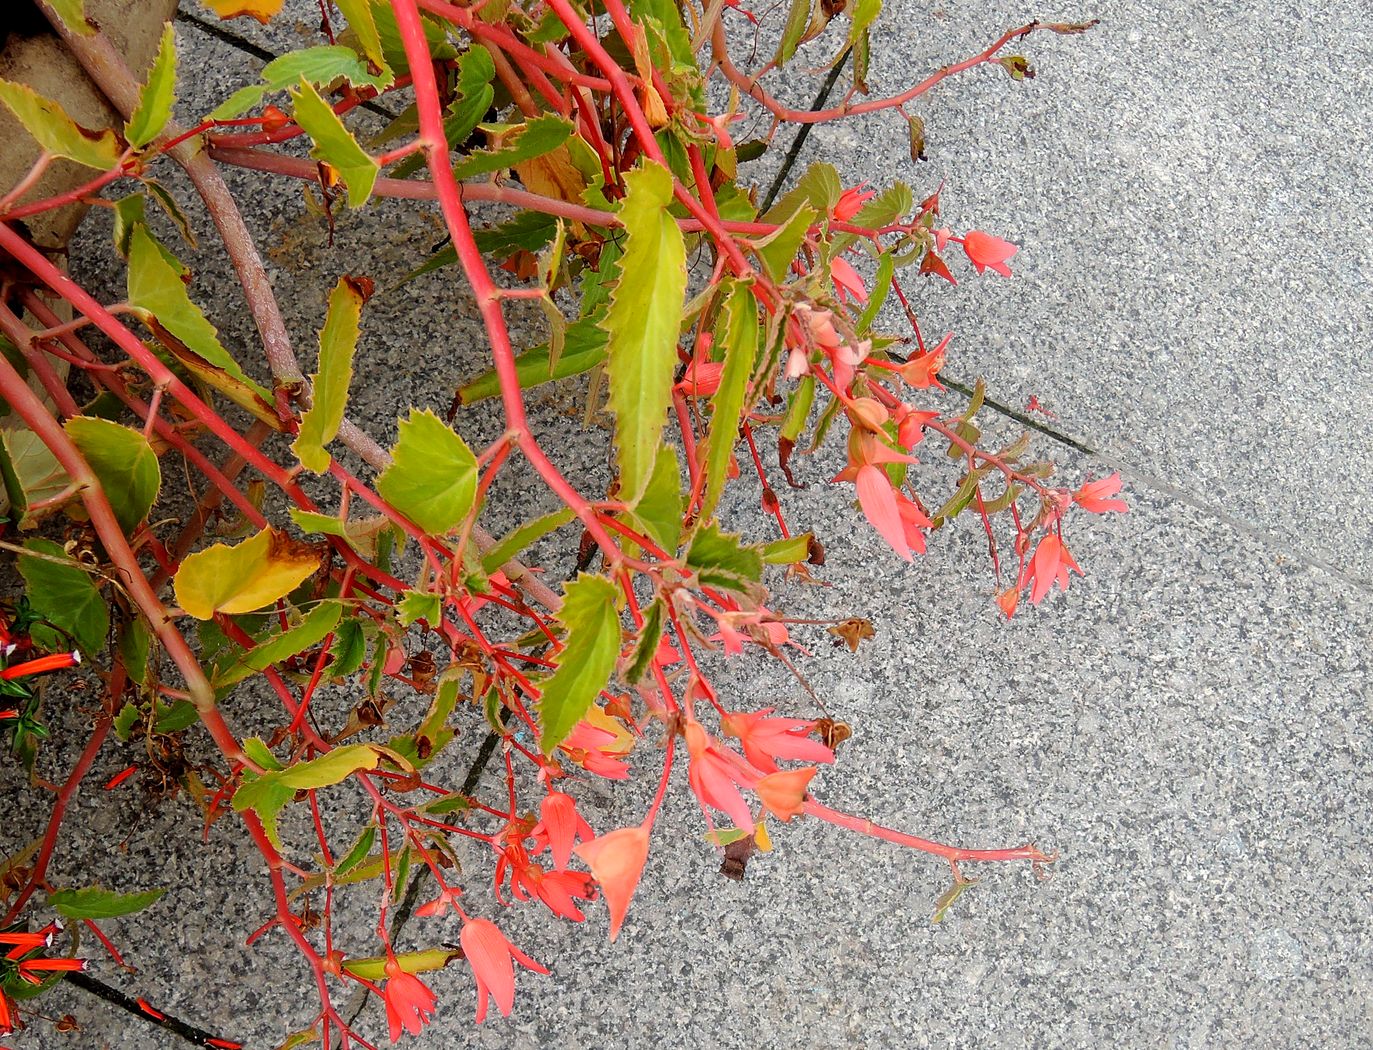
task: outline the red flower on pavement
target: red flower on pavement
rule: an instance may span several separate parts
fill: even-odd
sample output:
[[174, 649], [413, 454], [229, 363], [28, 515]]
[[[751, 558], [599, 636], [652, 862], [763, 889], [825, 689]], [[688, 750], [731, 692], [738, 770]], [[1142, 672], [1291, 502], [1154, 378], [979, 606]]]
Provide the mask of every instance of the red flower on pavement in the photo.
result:
[[541, 821], [529, 832], [535, 843], [534, 852], [539, 852], [545, 845], [552, 851], [555, 870], [566, 870], [576, 840], [588, 841], [594, 838], [594, 832], [577, 810], [575, 799], [563, 792], [551, 791], [541, 803], [540, 811]]
[[513, 1007], [515, 986], [513, 961], [517, 961], [531, 971], [546, 975], [550, 972], [508, 941], [495, 924], [489, 920], [479, 918], [467, 920], [460, 935], [460, 943], [477, 983], [478, 1004], [475, 1019], [479, 1024], [485, 1019], [489, 999], [493, 998], [501, 1014], [508, 1017]]
[[803, 813], [807, 786], [817, 771], [814, 766], [800, 769], [772, 773], [764, 777], [755, 785], [754, 790], [760, 800], [768, 810], [786, 822]]
[[968, 232], [963, 239], [964, 250], [977, 272], [981, 275], [986, 269], [990, 269], [1006, 277], [1012, 276], [1007, 262], [1019, 251], [1018, 246], [982, 231], [974, 230]]
[[1123, 513], [1128, 511], [1128, 506], [1123, 500], [1110, 498], [1120, 490], [1122, 482], [1118, 471], [1107, 477], [1083, 484], [1073, 495], [1074, 501], [1085, 510], [1092, 513], [1119, 512]]
[[754, 826], [751, 809], [736, 786], [736, 775], [729, 761], [714, 745], [708, 735], [697, 721], [686, 722], [683, 731], [690, 759], [688, 775], [689, 783], [703, 808], [713, 808], [726, 813], [738, 828], [751, 832]]
[[7, 995], [0, 990], [0, 1035], [10, 1034], [16, 1029], [16, 1017], [14, 1005]]
[[868, 183], [862, 183], [857, 186], [844, 190], [841, 194], [832, 211], [832, 215], [836, 220], [846, 222], [856, 216], [867, 201], [876, 195], [876, 191], [864, 189]]
[[782, 717], [770, 717], [774, 708], [769, 708], [749, 713], [737, 712], [725, 714], [720, 721], [724, 733], [740, 740], [746, 758], [751, 765], [766, 773], [778, 772], [777, 759], [793, 759], [811, 762], [830, 763], [834, 761], [833, 751], [808, 735], [815, 728], [816, 722]]
[[574, 852], [589, 866], [606, 902], [610, 917], [609, 940], [615, 940], [624, 920], [640, 879], [648, 855], [649, 841], [648, 833], [642, 826], [618, 829], [577, 846]]
[[424, 1025], [432, 1018], [437, 1000], [435, 994], [416, 976], [405, 971], [397, 959], [392, 955], [384, 966], [388, 979], [382, 989], [388, 1022], [390, 1040], [394, 1043], [399, 1040], [402, 1029], [412, 1035], [420, 1035]]
[[1043, 538], [1037, 548], [1033, 559], [1026, 565], [1019, 586], [1023, 587], [1032, 580], [1033, 584], [1030, 596], [1031, 604], [1038, 604], [1050, 591], [1056, 582], [1060, 590], [1068, 590], [1070, 571], [1075, 571], [1080, 577], [1084, 574], [1058, 535], [1051, 533]]
[[841, 256], [836, 256], [830, 263], [831, 277], [840, 302], [844, 302], [847, 294], [859, 303], [866, 303], [868, 299], [868, 292], [861, 277], [850, 263]]
[[18, 961], [17, 966], [18, 976], [28, 983], [34, 985], [40, 985], [50, 974], [60, 972], [80, 972], [85, 970], [86, 966], [85, 960], [74, 958], [35, 958]]

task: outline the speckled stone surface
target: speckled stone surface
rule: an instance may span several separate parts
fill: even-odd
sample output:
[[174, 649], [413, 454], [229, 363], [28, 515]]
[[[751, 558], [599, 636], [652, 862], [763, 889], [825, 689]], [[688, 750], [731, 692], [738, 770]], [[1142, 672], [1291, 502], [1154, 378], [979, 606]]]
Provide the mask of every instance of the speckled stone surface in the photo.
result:
[[[742, 884], [723, 879], [683, 779], [673, 787], [639, 896], [617, 943], [608, 944], [600, 905], [584, 926], [556, 925], [529, 906], [501, 912], [476, 885], [469, 900], [555, 973], [519, 977], [515, 1015], [472, 1029], [473, 984], [461, 963], [434, 980], [442, 1013], [416, 1047], [1067, 1047], [1368, 1047], [1373, 993], [1370, 727], [1370, 529], [1352, 497], [1369, 482], [1368, 370], [1360, 365], [1368, 319], [1368, 169], [1356, 167], [1369, 72], [1345, 68], [1370, 19], [1352, 3], [1310, 8], [1224, 3], [1200, 13], [1179, 3], [1033, 11], [1043, 18], [1101, 14], [1108, 24], [1086, 38], [1029, 41], [1041, 77], [1024, 85], [984, 70], [945, 87], [926, 104], [931, 162], [913, 172], [896, 124], [818, 130], [807, 150], [865, 178], [948, 179], [948, 215], [1018, 240], [1017, 277], [921, 291], [924, 312], [961, 333], [951, 372], [989, 375], [994, 393], [1015, 404], [1036, 393], [1073, 437], [1148, 471], [1127, 476], [1129, 516], [1077, 520], [1070, 539], [1088, 577], [1006, 625], [995, 615], [982, 533], [969, 521], [935, 536], [928, 556], [902, 569], [854, 514], [847, 491], [818, 484], [784, 495], [791, 521], [822, 536], [830, 553], [821, 588], [779, 584], [774, 606], [799, 617], [870, 616], [878, 635], [852, 656], [819, 629], [796, 629], [798, 667], [856, 735], [815, 783], [824, 800], [892, 825], [975, 847], [1036, 842], [1063, 855], [1045, 882], [1020, 867], [987, 866], [941, 925], [929, 918], [949, 875], [940, 863], [810, 822], [775, 829], [775, 853], [754, 858]], [[279, 934], [242, 947], [271, 908], [259, 855], [226, 823], [200, 845], [198, 812], [184, 799], [155, 803], [140, 789], [80, 795], [54, 869], [121, 888], [174, 887], [152, 910], [110, 925], [138, 974], [97, 962], [94, 976], [206, 1030], [268, 1050], [316, 1010], [303, 968]], [[307, 368], [327, 289], [341, 271], [395, 275], [442, 235], [432, 214], [394, 203], [340, 222], [335, 248], [294, 189], [254, 174], [234, 174], [233, 187], [267, 202], [255, 227]], [[483, 347], [464, 292], [436, 276], [369, 305], [352, 409], [384, 441], [399, 403], [445, 407], [454, 381], [479, 367]], [[989, 0], [924, 13], [904, 4], [889, 11], [872, 82], [876, 91], [970, 51], [1017, 19]], [[65, 1036], [38, 1022], [14, 1046], [180, 1048], [187, 1044], [69, 989], [44, 1007], [75, 1014], [83, 1030]], [[182, 23], [181, 44], [203, 64], [182, 116], [253, 75], [259, 63]], [[209, 244], [192, 254], [196, 291], [231, 345], [248, 345], [252, 329], [222, 262]], [[764, 659], [719, 668], [731, 703], [809, 711], [800, 686]], [[547, 403], [539, 412], [560, 462], [599, 474], [604, 440]], [[576, 789], [598, 831], [639, 820], [645, 793], [588, 781]], [[456, 923], [414, 920], [402, 934], [407, 945], [457, 939]], [[746, 485], [721, 512], [738, 527], [766, 527]], [[1070, 477], [1111, 468], [1038, 437]], [[271, 700], [248, 690], [232, 702], [234, 724], [250, 726]], [[119, 277], [77, 257], [78, 277], [117, 299]], [[505, 497], [532, 514], [545, 494], [512, 476]], [[498, 424], [481, 408], [461, 423], [474, 442]], [[799, 466], [804, 482], [833, 475], [832, 453]], [[78, 740], [86, 724], [76, 702], [58, 733]], [[359, 1023], [382, 1041], [386, 1024], [375, 1009]], [[289, 0], [296, 23], [308, 21], [309, 0]], [[96, 218], [82, 233], [93, 244], [109, 235]], [[894, 143], [889, 157], [867, 145], [879, 133]], [[111, 750], [93, 778], [124, 764]], [[371, 901], [344, 904], [368, 923]]]

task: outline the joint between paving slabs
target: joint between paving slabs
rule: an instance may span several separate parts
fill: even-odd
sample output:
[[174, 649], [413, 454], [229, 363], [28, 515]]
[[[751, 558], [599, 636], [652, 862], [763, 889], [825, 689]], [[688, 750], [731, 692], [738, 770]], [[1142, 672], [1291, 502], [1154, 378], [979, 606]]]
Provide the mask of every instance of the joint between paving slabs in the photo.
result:
[[180, 1037], [193, 1045], [209, 1047], [214, 1045], [211, 1040], [222, 1038], [180, 1019], [164, 1013], [160, 1018], [150, 1014], [140, 1005], [138, 1000], [86, 973], [74, 972], [66, 975], [66, 983], [130, 1014], [143, 1021]]

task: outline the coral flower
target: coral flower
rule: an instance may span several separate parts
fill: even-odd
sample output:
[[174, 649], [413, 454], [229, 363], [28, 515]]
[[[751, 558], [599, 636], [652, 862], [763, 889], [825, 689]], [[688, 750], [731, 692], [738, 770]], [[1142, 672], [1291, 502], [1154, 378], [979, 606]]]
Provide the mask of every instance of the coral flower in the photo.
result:
[[534, 972], [546, 974], [550, 972], [508, 941], [493, 922], [481, 918], [469, 920], [464, 926], [460, 938], [461, 947], [472, 969], [477, 983], [478, 1003], [475, 1019], [478, 1024], [485, 1020], [489, 998], [493, 998], [502, 1015], [508, 1016], [512, 1010], [515, 990], [513, 960]]
[[552, 852], [555, 869], [566, 871], [576, 840], [588, 841], [594, 838], [594, 832], [577, 810], [575, 799], [562, 792], [550, 791], [541, 803], [540, 812], [541, 820], [530, 832], [536, 843], [536, 851], [546, 843]]
[[741, 829], [752, 833], [754, 827], [751, 810], [736, 785], [736, 775], [728, 759], [720, 753], [698, 722], [687, 722], [683, 730], [690, 758], [688, 777], [690, 786], [703, 807], [709, 807], [722, 811]]
[[1121, 479], [1118, 471], [1109, 476], [1083, 485], [1074, 493], [1073, 498], [1083, 509], [1093, 513], [1103, 513], [1111, 511], [1124, 513], [1128, 511], [1128, 506], [1123, 500], [1107, 498], [1116, 494], [1121, 489]]
[[1030, 580], [1034, 580], [1029, 601], [1037, 605], [1050, 591], [1056, 582], [1061, 591], [1069, 588], [1070, 571], [1075, 571], [1080, 577], [1084, 574], [1058, 535], [1051, 533], [1042, 539], [1031, 562], [1027, 564], [1020, 586], [1024, 586]]
[[876, 191], [865, 189], [867, 183], [862, 183], [857, 186], [844, 190], [841, 194], [832, 211], [833, 216], [837, 221], [845, 222], [855, 217], [867, 201], [876, 195]]
[[383, 992], [391, 1042], [398, 1042], [403, 1029], [413, 1035], [420, 1035], [424, 1025], [431, 1019], [436, 1003], [436, 996], [418, 977], [405, 971], [393, 955], [384, 966], [388, 977]]
[[604, 896], [610, 917], [609, 938], [612, 942], [618, 935], [641, 877], [648, 853], [649, 843], [648, 833], [642, 826], [615, 830], [576, 847], [574, 851], [589, 867]]
[[842, 303], [847, 295], [851, 295], [858, 303], [867, 303], [868, 293], [862, 279], [853, 266], [840, 256], [836, 256], [831, 262], [830, 269], [836, 293]]
[[1007, 262], [1018, 252], [1018, 247], [1009, 242], [978, 230], [967, 232], [963, 240], [963, 247], [968, 257], [979, 274], [990, 269], [1006, 277], [1012, 276]]
[[768, 708], [753, 713], [735, 712], [724, 715], [721, 720], [721, 727], [724, 733], [740, 740], [746, 758], [751, 765], [764, 772], [771, 773], [778, 771], [776, 759], [794, 759], [811, 762], [834, 763], [833, 751], [808, 735], [815, 728], [816, 722], [780, 717], [769, 717], [774, 709]]
[[768, 810], [786, 822], [803, 813], [807, 786], [817, 771], [814, 766], [800, 769], [772, 773], [762, 778], [754, 787], [754, 791]]

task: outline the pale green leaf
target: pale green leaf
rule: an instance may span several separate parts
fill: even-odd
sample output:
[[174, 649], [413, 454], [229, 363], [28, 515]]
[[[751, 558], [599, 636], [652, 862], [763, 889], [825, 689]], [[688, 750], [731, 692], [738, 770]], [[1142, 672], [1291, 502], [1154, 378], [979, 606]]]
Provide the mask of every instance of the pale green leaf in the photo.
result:
[[647, 672], [659, 647], [663, 632], [664, 604], [661, 598], [656, 598], [644, 612], [644, 621], [628, 665], [624, 671], [624, 679], [631, 685], [637, 685]]
[[329, 469], [330, 457], [324, 448], [336, 435], [343, 418], [353, 371], [353, 359], [360, 330], [361, 308], [370, 294], [370, 284], [346, 275], [341, 277], [330, 296], [325, 324], [320, 335], [319, 371], [313, 378], [313, 402], [302, 418], [298, 435], [292, 447], [303, 466], [320, 475]]
[[10, 505], [8, 516], [25, 528], [33, 522], [26, 511], [29, 506], [58, 495], [70, 485], [70, 479], [53, 453], [34, 432], [26, 429], [2, 429], [0, 433], [0, 473]]
[[569, 508], [565, 507], [542, 516], [512, 531], [482, 556], [482, 568], [489, 573], [494, 572], [506, 562], [515, 557], [528, 546], [549, 533], [573, 520], [576, 514]]
[[347, 186], [349, 207], [359, 208], [368, 200], [379, 172], [379, 165], [360, 145], [338, 116], [307, 80], [302, 79], [291, 91], [296, 121], [314, 142], [311, 156], [330, 165], [337, 170]]
[[422, 619], [431, 626], [437, 626], [441, 623], [442, 599], [437, 593], [408, 590], [404, 592], [396, 607], [397, 618], [402, 626], [409, 626]]
[[393, 79], [388, 70], [380, 75], [371, 73], [365, 60], [350, 48], [339, 45], [322, 45], [285, 53], [267, 64], [262, 70], [261, 81], [238, 90], [211, 112], [211, 119], [226, 120], [238, 117], [257, 106], [267, 94], [285, 90], [298, 84], [302, 79], [312, 84], [326, 87], [341, 79], [356, 88], [372, 88], [380, 90], [389, 85]]
[[126, 125], [125, 135], [132, 148], [140, 149], [152, 142], [161, 132], [171, 118], [175, 97], [176, 59], [175, 38], [172, 24], [168, 22], [164, 27], [158, 53], [150, 70], [137, 107]]
[[110, 129], [95, 131], [83, 128], [71, 119], [59, 103], [39, 95], [26, 85], [0, 79], [0, 99], [46, 152], [72, 160], [79, 164], [104, 171], [112, 169], [117, 165], [123, 152], [123, 147], [117, 135]]
[[564, 601], [557, 618], [567, 630], [564, 649], [558, 654], [556, 671], [541, 684], [541, 697], [538, 705], [540, 746], [545, 755], [551, 755], [586, 713], [608, 681], [619, 651], [621, 634], [619, 615], [615, 605], [619, 591], [611, 581], [601, 576], [583, 574], [564, 587]]
[[122, 529], [129, 534], [146, 518], [158, 495], [161, 479], [157, 455], [141, 432], [107, 420], [85, 416], [77, 416], [67, 420], [63, 427], [96, 475]]
[[793, 262], [809, 228], [816, 218], [816, 210], [806, 203], [798, 207], [797, 211], [777, 230], [753, 243], [753, 248], [773, 280], [780, 283], [786, 280]]
[[616, 418], [615, 441], [620, 477], [620, 498], [628, 503], [638, 499], [653, 472], [660, 436], [671, 399], [671, 388], [686, 285], [685, 248], [682, 234], [668, 210], [673, 191], [672, 177], [666, 169], [649, 162], [624, 177], [629, 190], [619, 213], [627, 237], [619, 275], [603, 325], [608, 334], [609, 405]]
[[399, 423], [399, 439], [392, 450], [394, 462], [377, 479], [377, 492], [394, 507], [426, 531], [433, 534], [444, 534], [464, 519], [474, 506], [477, 478], [477, 460], [461, 438], [431, 411], [412, 409], [409, 418]]

